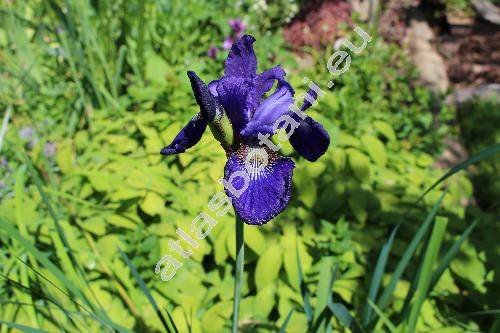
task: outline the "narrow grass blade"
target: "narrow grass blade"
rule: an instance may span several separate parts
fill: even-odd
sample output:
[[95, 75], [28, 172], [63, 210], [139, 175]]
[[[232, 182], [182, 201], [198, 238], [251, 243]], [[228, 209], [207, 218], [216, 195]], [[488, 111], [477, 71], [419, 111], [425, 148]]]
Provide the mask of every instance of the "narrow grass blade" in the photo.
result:
[[325, 327], [324, 323], [326, 323], [330, 322], [331, 317], [332, 313], [330, 309], [327, 307], [323, 309], [319, 315], [319, 317], [314, 321], [312, 326], [309, 329], [309, 331], [314, 332], [325, 332]]
[[452, 168], [431, 186], [419, 197], [418, 201], [419, 201], [440, 183], [442, 182], [456, 173], [466, 168], [471, 165], [481, 161], [490, 157], [496, 154], [500, 153], [500, 142], [490, 146], [486, 148], [477, 154], [460, 163]]
[[421, 273], [419, 278], [416, 296], [415, 300], [411, 306], [408, 322], [408, 333], [414, 333], [415, 331], [418, 317], [419, 317], [421, 308], [428, 294], [433, 268], [436, 262], [447, 225], [447, 219], [443, 217], [437, 217], [433, 229], [429, 243], [425, 254]]
[[40, 277], [44, 280], [46, 281], [60, 292], [70, 299], [74, 304], [90, 313], [91, 311], [83, 305], [71, 297], [72, 296], [58, 286], [45, 276], [39, 272], [31, 266], [26, 262], [19, 258], [16, 258], [27, 267], [33, 271], [36, 275]]
[[[73, 313], [77, 313], [83, 315], [83, 313], [72, 311], [67, 310], [56, 300], [49, 296], [44, 294], [40, 286], [31, 287], [26, 286], [16, 281], [11, 279], [7, 276], [0, 272], [0, 276], [11, 284], [14, 288], [25, 291], [31, 295], [45, 300], [49, 303], [51, 303], [65, 314], [68, 321], [72, 324], [74, 328], [78, 328], [78, 326], [73, 319], [71, 315]], [[16, 302], [21, 305], [33, 305], [28, 307], [33, 309], [37, 305], [33, 303]], [[95, 320], [100, 321], [87, 310], [85, 310], [89, 313], [88, 316]], [[53, 309], [46, 305], [42, 305], [49, 311]], [[8, 303], [8, 301], [0, 301], [0, 303]], [[15, 302], [11, 302], [9, 303], [15, 304]], [[86, 308], [82, 306], [82, 310]], [[71, 299], [71, 297], [68, 298]]]
[[350, 314], [346, 307], [341, 303], [337, 302], [329, 302], [328, 306], [333, 315], [334, 315], [341, 324], [348, 328], [352, 326], [354, 321], [352, 316]]
[[[406, 295], [403, 305], [402, 309], [398, 315], [398, 323], [400, 323], [407, 319], [410, 309], [410, 304], [413, 298], [413, 297], [417, 290], [418, 284], [422, 270], [425, 253], [423, 249], [417, 258], [416, 262], [418, 262], [418, 266], [414, 274], [413, 273], [413, 278], [410, 285], [410, 288]], [[428, 238], [422, 248], [424, 249], [428, 248], [429, 240]]]
[[192, 309], [191, 307], [190, 315], [189, 319], [188, 317], [184, 309], [183, 308], [183, 313], [186, 323], [188, 329], [188, 333], [192, 333], [192, 329], [193, 315]]
[[6, 134], [7, 130], [11, 115], [12, 110], [12, 106], [10, 105], [9, 105], [6, 110], [2, 123], [2, 126], [0, 130], [0, 152], [3, 145], [3, 141]]
[[443, 199], [446, 192], [443, 193], [438, 200], [434, 205], [429, 213], [426, 217], [424, 221], [418, 229], [410, 243], [406, 248], [393, 273], [390, 281], [388, 285], [384, 290], [376, 306], [382, 311], [388, 303], [393, 294], [397, 284], [408, 265], [418, 245], [421, 241], [426, 233], [434, 218], [441, 204]]
[[[20, 234], [11, 224], [0, 218], [0, 226], [2, 227], [0, 230], [4, 230], [8, 233], [10, 237], [14, 239], [18, 242], [29, 252], [46, 268], [68, 288], [74, 295], [78, 296], [83, 299], [86, 299], [76, 286], [68, 279], [66, 277], [63, 272], [58, 269], [48, 258], [26, 239], [20, 235]], [[56, 288], [60, 290], [62, 289]]]
[[303, 301], [303, 309], [306, 315], [307, 320], [309, 325], [311, 325], [313, 320], [313, 312], [312, 308], [310, 304], [309, 295], [309, 293], [303, 279], [303, 274], [300, 257], [299, 249], [298, 245], [298, 241], [297, 239], [296, 246], [296, 252], [298, 272], [298, 279], [301, 292], [301, 294]]
[[[28, 240], [20, 235], [17, 229], [12, 226], [11, 224], [0, 217], [0, 230], [5, 232], [13, 239], [22, 245], [30, 254], [59, 280], [70, 292], [73, 296], [84, 301], [92, 310], [96, 308], [74, 283], [54, 264]], [[122, 332], [130, 332], [130, 331], [112, 322], [107, 316], [103, 316], [100, 312], [94, 313], [94, 314], [101, 324], [108, 328], [112, 327]]]
[[320, 314], [326, 309], [328, 309], [328, 301], [330, 300], [332, 291], [333, 277], [332, 267], [333, 263], [333, 257], [325, 257], [321, 259], [321, 264], [317, 289], [316, 305], [314, 313], [314, 326], [318, 328], [315, 332], [325, 332], [325, 324], [321, 324], [321, 321], [328, 322], [328, 315], [320, 319]]
[[139, 60], [139, 67], [141, 76], [143, 80], [145, 79], [144, 74], [144, 48], [145, 26], [145, 0], [139, 0], [139, 10], [138, 14], [139, 18], [138, 30], [137, 51], [137, 57]]
[[366, 327], [369, 323], [372, 314], [372, 310], [369, 305], [368, 300], [375, 301], [380, 287], [390, 251], [396, 234], [398, 229], [399, 229], [399, 225], [397, 225], [392, 232], [388, 240], [382, 248], [377, 261], [372, 279], [370, 285], [367, 301], [364, 308], [362, 319], [363, 326]]
[[294, 311], [293, 307], [288, 313], [283, 324], [279, 330], [279, 332], [277, 333], [285, 333], [286, 331], [286, 329], [291, 319], [292, 315]]
[[117, 248], [120, 254], [129, 268], [130, 268], [132, 274], [139, 286], [145, 295], [148, 299], [159, 318], [163, 326], [168, 333], [174, 332], [179, 333], [175, 327], [172, 331], [170, 325], [168, 325], [166, 320], [158, 306], [151, 293], [149, 289], [144, 282], [140, 276], [134, 264], [130, 260], [126, 254], [119, 248]]
[[238, 327], [239, 307], [241, 296], [241, 286], [243, 277], [244, 263], [244, 222], [237, 216], [235, 220], [236, 244], [236, 254], [237, 252], [235, 271], [235, 277], [234, 292], [233, 305], [232, 328], [232, 333], [238, 333]]
[[391, 333], [396, 333], [397, 330], [393, 323], [390, 320], [377, 305], [370, 300], [368, 298], [368, 302], [370, 306], [371, 306], [373, 310], [380, 318], [386, 327], [388, 328]]
[[450, 263], [455, 257], [464, 241], [467, 239], [474, 229], [479, 223], [481, 220], [482, 216], [480, 216], [474, 220], [472, 224], [468, 226], [459, 239], [456, 240], [450, 247], [440, 261], [438, 268], [433, 272], [430, 284], [429, 290], [432, 290], [439, 280], [441, 276], [448, 267]]
[[166, 308], [165, 311], [166, 312], [170, 322], [172, 324], [174, 332], [179, 332], [177, 326], [176, 326], [174, 321], [172, 317]]
[[[100, 314], [100, 317], [106, 318], [110, 323], [110, 320], [99, 302], [92, 289], [83, 269], [77, 259], [68, 241], [65, 233], [59, 221], [59, 219], [48, 197], [43, 188], [42, 181], [30, 159], [24, 152], [21, 156], [25, 162], [28, 169], [39, 192], [43, 202], [47, 209], [55, 225], [58, 237], [53, 237], [54, 245], [56, 247], [58, 255], [61, 256], [62, 265], [65, 269], [66, 273], [72, 275], [72, 278], [78, 279], [74, 282], [81, 284], [82, 280], [91, 296], [93, 297], [96, 303], [93, 303], [87, 300], [87, 303], [95, 312]], [[76, 272], [72, 270], [76, 268]]]
[[[68, 314], [94, 319], [93, 317], [86, 313], [84, 313], [76, 311], [65, 311], [58, 306], [57, 305], [49, 304], [24, 303], [23, 302], [13, 301], [5, 300], [7, 301], [0, 300], [0, 304], [12, 304], [22, 306], [38, 308], [51, 308], [56, 310], [60, 310]], [[47, 300], [51, 303], [53, 303], [53, 301], [52, 301], [45, 296], [43, 295], [39, 295], [43, 298]], [[74, 327], [77, 328], [77, 326]]]
[[[19, 167], [16, 173], [15, 192], [15, 210], [16, 220], [18, 227], [20, 233], [23, 237], [28, 238], [28, 232], [25, 224], [24, 193], [26, 166], [22, 165], [23, 166]], [[24, 285], [29, 287], [30, 283], [28, 275], [28, 271], [26, 267], [21, 267], [19, 274], [20, 282]], [[34, 308], [27, 308], [26, 311], [27, 311], [31, 326], [37, 328], [39, 327], [36, 315]], [[26, 303], [33, 303], [33, 300], [30, 294], [22, 293], [18, 296], [20, 300]]]
[[121, 85], [121, 77], [124, 65], [125, 57], [127, 52], [127, 48], [125, 45], [121, 45], [118, 52], [118, 57], [117, 57], [115, 73], [113, 77], [113, 87], [114, 85], [113, 92], [114, 90], [116, 97], [117, 95]]
[[50, 332], [41, 329], [37, 329], [22, 325], [6, 321], [0, 319], [0, 324], [3, 324], [9, 327], [19, 330], [23, 332], [32, 333], [48, 333]]

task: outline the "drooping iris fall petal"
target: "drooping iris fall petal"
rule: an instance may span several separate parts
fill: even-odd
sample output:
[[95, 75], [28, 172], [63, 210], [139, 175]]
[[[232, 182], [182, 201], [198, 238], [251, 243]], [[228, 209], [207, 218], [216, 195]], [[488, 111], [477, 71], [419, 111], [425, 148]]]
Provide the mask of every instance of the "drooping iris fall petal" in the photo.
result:
[[304, 120], [300, 119], [299, 123], [299, 127], [295, 129], [289, 140], [294, 149], [301, 155], [309, 161], [314, 162], [326, 152], [330, 143], [330, 138], [328, 134], [321, 124], [317, 122], [308, 115]]
[[[268, 161], [256, 161], [259, 157], [258, 153], [251, 158], [249, 163], [254, 167], [250, 173], [245, 164], [245, 160], [247, 156], [252, 150], [265, 148], [242, 146], [239, 150], [231, 155], [228, 160], [225, 167], [224, 173], [226, 181], [235, 171], [241, 171], [248, 172], [248, 186], [239, 197], [238, 197], [226, 189], [226, 193], [231, 199], [236, 212], [242, 220], [248, 224], [259, 225], [264, 224], [282, 212], [287, 206], [292, 194], [292, 178], [294, 166], [294, 162], [289, 158], [280, 156], [273, 152], [267, 150]], [[233, 180], [232, 184], [236, 190], [241, 190], [245, 185], [245, 178], [239, 177]], [[257, 170], [262, 166], [261, 171]]]
[[[325, 153], [329, 146], [330, 142], [330, 138], [328, 134], [321, 124], [316, 121], [309, 116], [306, 116], [305, 119], [301, 119], [298, 115], [292, 113], [292, 117], [300, 123], [299, 127], [295, 129], [289, 140], [292, 146], [298, 153], [309, 161], [314, 162]], [[311, 89], [307, 93], [308, 97], [305, 98], [300, 110], [305, 111], [312, 106], [312, 102], [318, 98], [317, 93]]]

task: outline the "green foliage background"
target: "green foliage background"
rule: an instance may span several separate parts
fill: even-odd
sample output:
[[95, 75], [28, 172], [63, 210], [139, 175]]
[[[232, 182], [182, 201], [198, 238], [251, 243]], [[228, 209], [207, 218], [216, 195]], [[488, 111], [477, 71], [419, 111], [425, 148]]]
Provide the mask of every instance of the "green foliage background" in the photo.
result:
[[[27, 326], [50, 332], [107, 331], [108, 321], [135, 332], [159, 332], [165, 329], [130, 269], [134, 266], [162, 311], [168, 311], [180, 332], [224, 332], [229, 331], [233, 297], [234, 212], [218, 219], [219, 223], [172, 280], [164, 283], [153, 270], [161, 256], [171, 253], [167, 240], [177, 238], [176, 227], [188, 230], [192, 219], [206, 208], [211, 197], [223, 188], [218, 184], [226, 159], [222, 150], [209, 135], [183, 155], [161, 158], [159, 149], [170, 142], [197, 109], [185, 72], [190, 68], [207, 81], [220, 77], [226, 53], [220, 51], [215, 61], [206, 56], [209, 46], [220, 45], [230, 30], [226, 19], [243, 17], [249, 25], [247, 32], [258, 38], [255, 47], [261, 71], [281, 63], [297, 92], [305, 92], [304, 75], [323, 87], [331, 78], [324, 64], [333, 50], [304, 50], [312, 60], [312, 67], [301, 68], [281, 37], [280, 28], [297, 10], [299, 4], [286, 0], [270, 1], [266, 9], [250, 1], [97, 1], [49, 0], [45, 1], [3, 1], [0, 12], [0, 105], [4, 119], [9, 118], [8, 131], [3, 139], [0, 196], [0, 332], [25, 331]], [[442, 184], [417, 203], [417, 198], [445, 172], [434, 167], [445, 135], [461, 135], [472, 154], [498, 141], [498, 126], [476, 135], [478, 120], [464, 112], [457, 125], [454, 111], [444, 106], [436, 116], [431, 111], [436, 102], [428, 91], [417, 85], [418, 75], [402, 49], [385, 43], [372, 32], [374, 38], [362, 54], [354, 55], [350, 69], [309, 113], [324, 125], [332, 138], [332, 146], [318, 162], [311, 164], [285, 149], [296, 161], [293, 199], [284, 213], [262, 228], [245, 226], [246, 261], [239, 327], [246, 332], [276, 332], [293, 308], [286, 332], [307, 332], [308, 321], [303, 309], [302, 286], [309, 291], [313, 308], [322, 303], [320, 289], [324, 267], [337, 266], [332, 297], [361, 321], [378, 255], [394, 227], [401, 222], [381, 282], [386, 286], [400, 257], [431, 208], [444, 193], [437, 220], [448, 221], [443, 243], [451, 244], [480, 213], [483, 220], [467, 240], [422, 305], [417, 324], [418, 332], [496, 332], [500, 330], [499, 307], [500, 246], [497, 209], [486, 210], [498, 199], [498, 163], [482, 162], [471, 178], [461, 172], [448, 180], [445, 194]], [[384, 316], [398, 324], [411, 285], [417, 281], [419, 263], [430, 240], [426, 237], [397, 285], [383, 316], [377, 316], [369, 331], [384, 332], [388, 329]], [[470, 106], [498, 118], [498, 104]], [[337, 318], [330, 319], [335, 332], [349, 332]], [[34, 136], [25, 140], [18, 134], [27, 127], [35, 129]], [[46, 154], [47, 144], [55, 144], [55, 155]], [[478, 192], [482, 197], [479, 207], [471, 203]], [[304, 282], [299, 282], [298, 251]], [[118, 248], [132, 261], [128, 265]]]

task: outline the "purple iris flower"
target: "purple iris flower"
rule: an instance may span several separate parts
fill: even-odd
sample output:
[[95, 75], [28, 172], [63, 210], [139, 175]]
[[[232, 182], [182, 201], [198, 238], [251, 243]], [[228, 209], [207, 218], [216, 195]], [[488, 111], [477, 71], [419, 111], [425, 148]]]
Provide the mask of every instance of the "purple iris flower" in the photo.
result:
[[[321, 125], [308, 116], [299, 117], [297, 111], [292, 111], [294, 90], [284, 78], [286, 74], [279, 65], [257, 75], [257, 62], [253, 47], [255, 39], [251, 36], [245, 35], [233, 44], [225, 64], [224, 76], [206, 85], [193, 71], [187, 71], [196, 100], [200, 107], [200, 112], [196, 114], [174, 139], [172, 143], [161, 150], [161, 154], [169, 155], [183, 152], [198, 143], [208, 125], [216, 139], [220, 142], [228, 157], [225, 167], [224, 174], [226, 194], [230, 197], [237, 214], [246, 224], [261, 225], [269, 221], [285, 209], [291, 197], [294, 163], [290, 158], [279, 155], [277, 150], [262, 142], [262, 138], [274, 134], [277, 128], [284, 127], [280, 118], [287, 115], [299, 124], [291, 133], [289, 141], [297, 152], [310, 161], [314, 161], [324, 154], [330, 144], [330, 138]], [[305, 101], [299, 111], [305, 111], [318, 96], [312, 91], [308, 91], [310, 99]], [[233, 176], [242, 172], [247, 172], [248, 179]], [[271, 89], [277, 81], [275, 91], [266, 98], [264, 97]], [[240, 192], [236, 193], [226, 186], [227, 182]]]
[[229, 18], [228, 23], [232, 30], [235, 35], [239, 38], [242, 36], [246, 29], [246, 25], [245, 24], [241, 18], [236, 18], [238, 19], [230, 19]]
[[227, 50], [231, 48], [234, 42], [233, 38], [230, 36], [226, 38], [223, 43], [223, 49]]
[[217, 56], [219, 50], [218, 49], [216, 46], [212, 45], [212, 47], [211, 45], [207, 52], [207, 56], [213, 59], [215, 59]]

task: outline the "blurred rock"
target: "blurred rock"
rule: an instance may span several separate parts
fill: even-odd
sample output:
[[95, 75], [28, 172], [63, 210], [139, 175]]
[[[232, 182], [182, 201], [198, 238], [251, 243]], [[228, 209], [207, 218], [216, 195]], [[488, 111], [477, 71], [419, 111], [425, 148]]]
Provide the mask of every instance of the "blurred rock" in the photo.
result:
[[416, 9], [412, 9], [410, 16], [410, 22], [407, 34], [407, 41], [410, 55], [413, 61], [420, 71], [422, 83], [430, 89], [436, 94], [445, 93], [449, 87], [449, 83], [445, 63], [441, 56], [432, 45], [431, 42], [434, 38], [434, 33], [421, 13]]
[[500, 25], [500, 8], [492, 3], [488, 1], [482, 0], [473, 0], [471, 1], [475, 9], [480, 16], [487, 21], [488, 21], [495, 24]]
[[490, 98], [495, 97], [500, 98], [500, 84], [488, 84], [475, 87], [458, 89], [455, 91], [454, 98], [455, 102], [458, 106], [464, 103], [473, 98]]
[[467, 159], [469, 156], [466, 150], [458, 140], [450, 137], [447, 137], [444, 141], [445, 148], [441, 155], [437, 159], [434, 165], [436, 168], [445, 169], [449, 169], [457, 165], [461, 162]]

